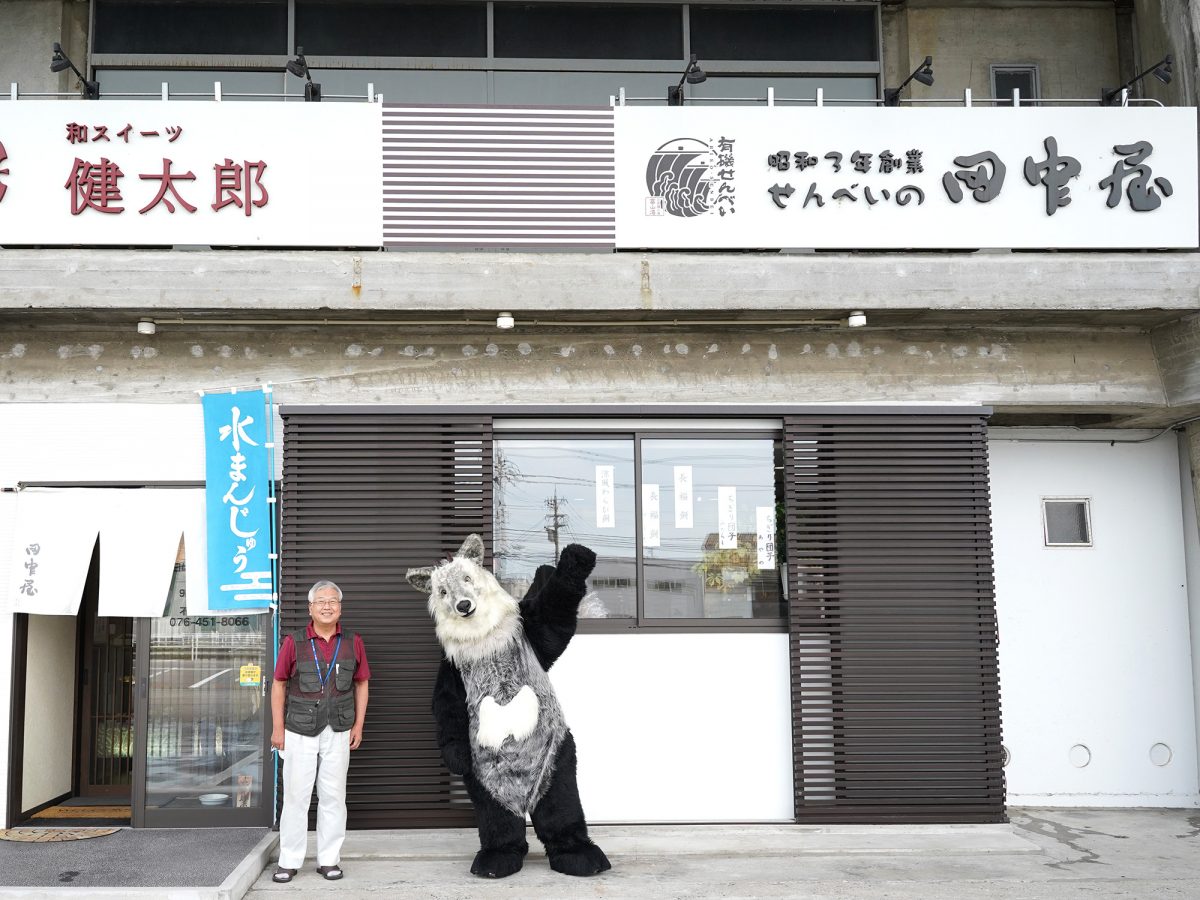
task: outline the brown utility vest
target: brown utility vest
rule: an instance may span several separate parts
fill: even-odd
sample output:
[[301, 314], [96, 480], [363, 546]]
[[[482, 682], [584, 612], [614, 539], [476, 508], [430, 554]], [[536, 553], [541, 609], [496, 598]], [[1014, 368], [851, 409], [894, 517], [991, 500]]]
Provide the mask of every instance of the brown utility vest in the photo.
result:
[[[350, 730], [355, 720], [353, 681], [356, 662], [354, 653], [355, 632], [343, 630], [337, 651], [327, 668], [322, 652], [318, 648], [314, 659], [314, 645], [307, 636], [306, 630], [302, 629], [292, 634], [296, 652], [296, 671], [289, 681], [285, 725], [287, 730], [310, 737], [319, 735], [327, 725], [336, 733]], [[322, 675], [326, 678], [322, 687]]]

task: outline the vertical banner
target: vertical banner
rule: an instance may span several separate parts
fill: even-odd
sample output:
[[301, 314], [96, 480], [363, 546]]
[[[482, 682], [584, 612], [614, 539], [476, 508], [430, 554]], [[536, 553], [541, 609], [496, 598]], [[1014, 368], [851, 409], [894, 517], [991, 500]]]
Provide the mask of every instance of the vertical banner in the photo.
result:
[[596, 491], [596, 528], [615, 528], [614, 493], [614, 465], [597, 465], [595, 469]]
[[675, 524], [676, 528], [689, 529], [693, 527], [692, 466], [674, 466], [674, 488]]
[[208, 608], [213, 611], [262, 610], [269, 607], [275, 595], [272, 559], [270, 487], [267, 434], [272, 413], [263, 390], [202, 396], [205, 435]]
[[730, 486], [718, 486], [719, 545], [719, 549], [736, 549], [738, 545], [737, 514], [737, 496], [736, 487]]
[[659, 547], [661, 542], [660, 489], [659, 484], [643, 484], [642, 493], [643, 546], [647, 548]]
[[776, 555], [775, 538], [776, 532], [775, 511], [774, 507], [764, 506], [757, 506], [756, 511], [757, 557], [757, 568], [764, 570], [776, 568]]

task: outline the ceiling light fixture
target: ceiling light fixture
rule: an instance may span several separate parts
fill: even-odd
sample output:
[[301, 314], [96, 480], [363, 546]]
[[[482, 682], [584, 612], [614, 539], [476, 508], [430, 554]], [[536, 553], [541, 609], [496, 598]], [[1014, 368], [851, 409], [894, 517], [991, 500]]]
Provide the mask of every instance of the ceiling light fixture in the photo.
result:
[[496, 327], [502, 330], [509, 330], [515, 327], [515, 319], [510, 312], [505, 311], [498, 314], [496, 320]]
[[864, 311], [853, 311], [848, 316], [846, 323], [848, 327], [853, 328], [864, 327], [867, 323], [867, 317]]
[[156, 324], [153, 320], [143, 319], [138, 322], [137, 327], [137, 333], [143, 335], [155, 335], [157, 328]]

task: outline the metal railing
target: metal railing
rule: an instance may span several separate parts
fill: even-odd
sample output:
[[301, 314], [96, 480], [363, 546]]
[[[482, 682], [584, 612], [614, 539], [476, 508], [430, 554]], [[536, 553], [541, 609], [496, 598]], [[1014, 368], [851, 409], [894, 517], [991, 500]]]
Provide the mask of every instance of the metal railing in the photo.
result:
[[[970, 108], [974, 106], [1010, 106], [1017, 108], [1024, 106], [1104, 106], [1103, 98], [1023, 98], [1016, 88], [1009, 97], [974, 97], [971, 89], [966, 87], [961, 98], [901, 99], [898, 104], [909, 106], [926, 106], [949, 105]], [[784, 105], [822, 107], [827, 105], [848, 106], [885, 106], [884, 98], [827, 98], [823, 88], [817, 88], [814, 97], [777, 97], [773, 87], [768, 87], [766, 96], [738, 97], [694, 97], [688, 98], [693, 105], [726, 103], [763, 104], [769, 107]], [[610, 95], [609, 102], [612, 107], [621, 107], [631, 103], [644, 103], [663, 104], [665, 100], [664, 96], [641, 97], [626, 95], [623, 86], [616, 95]], [[1150, 98], [1131, 98], [1127, 89], [1120, 91], [1120, 101], [1113, 106], [1145, 105], [1164, 106], [1160, 101]]]
[[[209, 99], [218, 102], [228, 99], [240, 100], [253, 99], [275, 100], [287, 102], [305, 102], [303, 93], [241, 92], [224, 92], [220, 81], [214, 81], [212, 91], [170, 91], [169, 82], [162, 82], [160, 92], [115, 91], [102, 93], [102, 99], [158, 99], [164, 101], [176, 99], [183, 100]], [[12, 82], [8, 94], [0, 94], [0, 100], [12, 100], [42, 98], [65, 99], [81, 99], [79, 91], [32, 92], [21, 92], [18, 82]], [[382, 102], [383, 96], [374, 92], [374, 83], [368, 83], [365, 94], [322, 94], [322, 101], [347, 102]]]

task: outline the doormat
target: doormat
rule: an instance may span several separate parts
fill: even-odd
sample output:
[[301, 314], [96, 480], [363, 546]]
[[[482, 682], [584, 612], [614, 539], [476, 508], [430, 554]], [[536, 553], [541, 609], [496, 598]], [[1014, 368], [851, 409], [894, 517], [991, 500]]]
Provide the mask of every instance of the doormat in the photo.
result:
[[15, 828], [0, 831], [0, 840], [16, 842], [30, 842], [35, 843], [72, 841], [83, 840], [111, 835], [122, 829], [116, 828]]
[[80, 819], [130, 818], [131, 808], [127, 805], [55, 805], [42, 810], [33, 815], [31, 819], [59, 819], [63, 818]]

